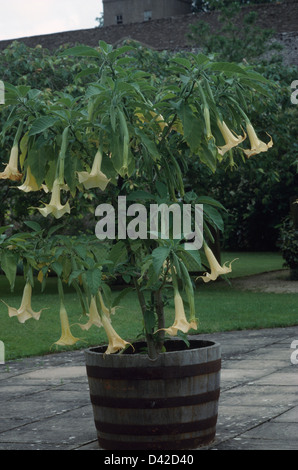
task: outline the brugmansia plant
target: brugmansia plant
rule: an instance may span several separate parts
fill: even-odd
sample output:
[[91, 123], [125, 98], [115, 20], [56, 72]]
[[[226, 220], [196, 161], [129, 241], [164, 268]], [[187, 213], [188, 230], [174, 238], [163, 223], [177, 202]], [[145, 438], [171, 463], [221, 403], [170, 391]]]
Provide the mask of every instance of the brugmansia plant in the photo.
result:
[[[36, 277], [44, 289], [49, 273], [55, 273], [60, 302], [57, 306], [61, 322], [61, 338], [56, 341], [56, 345], [73, 345], [79, 340], [71, 332], [64, 296], [64, 285], [71, 285], [75, 288], [86, 321], [78, 323], [84, 332], [94, 328], [104, 328], [108, 341], [107, 354], [112, 354], [134, 346], [118, 335], [113, 326], [113, 316], [122, 297], [131, 288], [125, 289], [112, 303], [109, 281], [120, 275], [135, 289], [142, 316], [149, 357], [154, 358], [164, 350], [165, 335], [175, 336], [198, 330], [199, 322], [194, 300], [194, 282], [190, 274], [190, 266], [195, 264], [204, 282], [215, 281], [219, 276], [231, 272], [232, 264], [220, 266], [210, 248], [213, 241], [212, 227], [222, 230], [221, 203], [203, 194], [184, 178], [189, 164], [195, 160], [215, 172], [219, 164], [233, 169], [235, 155], [244, 159], [268, 150], [272, 145], [272, 138], [267, 145], [259, 139], [246, 114], [249, 100], [271, 84], [247, 66], [215, 62], [202, 54], [175, 54], [167, 65], [164, 77], [152, 75], [138, 66], [134, 46], [129, 44], [116, 49], [101, 41], [98, 48], [79, 46], [63, 52], [65, 56], [81, 56], [90, 60], [90, 66], [79, 73], [92, 78], [82, 95], [59, 92], [52, 93], [6, 83], [6, 111], [9, 117], [1, 133], [2, 142], [8, 158], [0, 177], [24, 193], [40, 192], [41, 207], [28, 207], [29, 215], [38, 213], [44, 218], [54, 218], [67, 225], [76, 196], [95, 190], [98, 197], [97, 204], [108, 203], [116, 210], [117, 197], [125, 196], [127, 201], [142, 203], [144, 208], [154, 204], [177, 205], [182, 208], [184, 204], [203, 204], [202, 251], [185, 249], [186, 233], [176, 238], [171, 225], [167, 239], [158, 231], [154, 234], [148, 230], [140, 236], [128, 237], [129, 231], [123, 233], [122, 220], [115, 219], [112, 232], [116, 235], [100, 242], [96, 237], [71, 237], [57, 234], [55, 226], [46, 232], [42, 225], [32, 221], [26, 222], [31, 231], [9, 235], [6, 226], [1, 231], [1, 266], [13, 289], [17, 263], [22, 262], [24, 269], [24, 294], [20, 309], [7, 308], [9, 316], [16, 315], [21, 322], [42, 317], [42, 312], [33, 312], [31, 305], [31, 292]], [[165, 292], [170, 291], [174, 301], [173, 326], [164, 325]]]

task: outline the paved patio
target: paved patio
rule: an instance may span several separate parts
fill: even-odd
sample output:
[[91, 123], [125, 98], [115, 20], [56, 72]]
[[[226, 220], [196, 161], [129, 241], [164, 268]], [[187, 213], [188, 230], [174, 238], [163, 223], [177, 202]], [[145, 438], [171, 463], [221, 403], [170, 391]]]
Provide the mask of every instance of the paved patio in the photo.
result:
[[[298, 365], [291, 363], [291, 356], [295, 351], [291, 346], [292, 342], [298, 339], [298, 327], [230, 332], [198, 336], [203, 339], [211, 339], [220, 343], [222, 347], [221, 390], [216, 440], [209, 446], [200, 449], [237, 450], [298, 450]], [[89, 391], [85, 368], [83, 350], [69, 353], [62, 353], [10, 362], [0, 366], [0, 398], [1, 402], [0, 423], [0, 450], [100, 450], [98, 446], [89, 396]]]

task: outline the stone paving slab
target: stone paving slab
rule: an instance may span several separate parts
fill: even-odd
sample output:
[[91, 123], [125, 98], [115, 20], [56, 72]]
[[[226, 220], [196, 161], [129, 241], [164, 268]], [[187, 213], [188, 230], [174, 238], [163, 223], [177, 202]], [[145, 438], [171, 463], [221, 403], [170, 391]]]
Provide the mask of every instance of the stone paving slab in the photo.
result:
[[[298, 339], [298, 327], [260, 330], [228, 332], [198, 336], [202, 339], [211, 339], [221, 343], [222, 350], [221, 391], [219, 405], [219, 413], [216, 438], [212, 444], [199, 450], [298, 450], [298, 365], [291, 364], [290, 358], [293, 351], [290, 347], [293, 340]], [[0, 366], [0, 450], [100, 450], [97, 441], [85, 367], [83, 350], [9, 362]]]

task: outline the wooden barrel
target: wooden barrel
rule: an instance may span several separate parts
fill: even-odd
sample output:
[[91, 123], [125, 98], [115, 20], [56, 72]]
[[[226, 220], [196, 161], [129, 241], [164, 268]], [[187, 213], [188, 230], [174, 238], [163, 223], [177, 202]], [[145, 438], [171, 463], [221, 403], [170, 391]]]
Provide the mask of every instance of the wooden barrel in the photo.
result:
[[132, 354], [127, 353], [118, 355], [104, 355], [105, 347], [91, 348], [85, 352], [87, 373], [96, 429], [100, 448], [112, 450], [158, 450], [193, 449], [211, 442], [215, 437], [220, 387], [220, 372], [221, 366], [220, 345], [210, 341], [195, 340], [191, 340], [189, 349], [182, 340], [169, 340], [165, 343], [167, 352], [160, 354], [155, 361], [150, 360], [146, 354], [139, 353], [146, 344], [140, 342], [134, 344], [136, 351]]

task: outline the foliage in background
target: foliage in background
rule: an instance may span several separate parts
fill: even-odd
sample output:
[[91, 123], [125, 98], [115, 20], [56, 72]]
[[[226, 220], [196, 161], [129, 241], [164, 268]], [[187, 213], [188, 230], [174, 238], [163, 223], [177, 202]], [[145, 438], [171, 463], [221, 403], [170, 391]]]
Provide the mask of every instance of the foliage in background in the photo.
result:
[[279, 246], [283, 257], [285, 261], [285, 266], [290, 268], [291, 274], [291, 278], [294, 280], [298, 280], [298, 229], [294, 222], [292, 218], [288, 217], [283, 221], [280, 229], [280, 233]]
[[[276, 86], [268, 96], [265, 92], [254, 101], [253, 96], [254, 92], [252, 89], [249, 101], [245, 103], [246, 98], [243, 94], [241, 87], [238, 88], [240, 101], [253, 118], [260, 130], [264, 132], [269, 128], [275, 144], [270, 155], [264, 154], [253, 157], [244, 165], [240, 153], [234, 162], [234, 172], [226, 172], [223, 164], [215, 176], [209, 171], [210, 190], [209, 194], [221, 200], [229, 212], [223, 215], [225, 223], [225, 231], [221, 240], [222, 247], [226, 249], [263, 250], [273, 250], [278, 248], [277, 243], [279, 235], [278, 228], [285, 215], [289, 213], [290, 199], [297, 196], [298, 179], [297, 168], [298, 146], [296, 137], [298, 122], [298, 107], [290, 103], [290, 84], [298, 77], [298, 68], [284, 65], [281, 56], [267, 55], [273, 49], [278, 49], [274, 43], [268, 40], [272, 38], [273, 30], [263, 30], [256, 26], [257, 14], [252, 12], [244, 16], [244, 28], [237, 20], [242, 5], [250, 2], [212, 1], [210, 2], [197, 2], [208, 9], [218, 9], [220, 12], [221, 30], [211, 33], [206, 23], [193, 26], [190, 36], [192, 42], [205, 52], [214, 54], [221, 61], [233, 60], [253, 64], [255, 69], [265, 77], [275, 82]], [[191, 179], [195, 174], [197, 186], [204, 184], [205, 174], [190, 173]]]
[[227, 7], [234, 3], [238, 4], [242, 6], [249, 5], [269, 3], [275, 3], [276, 0], [237, 0], [237, 2], [234, 0], [193, 0], [193, 11], [195, 12], [208, 11], [212, 11], [217, 9], [223, 6]]

